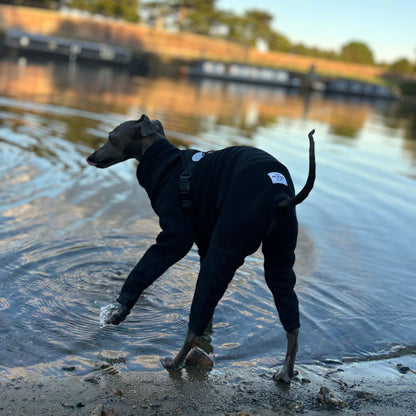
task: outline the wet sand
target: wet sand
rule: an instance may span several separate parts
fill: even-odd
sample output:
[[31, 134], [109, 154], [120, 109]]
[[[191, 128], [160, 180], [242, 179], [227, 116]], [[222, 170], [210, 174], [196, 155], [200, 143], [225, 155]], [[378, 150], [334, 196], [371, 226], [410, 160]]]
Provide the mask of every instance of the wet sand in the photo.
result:
[[329, 363], [324, 366], [297, 366], [299, 374], [289, 387], [275, 382], [271, 378], [275, 369], [257, 367], [247, 369], [217, 369], [207, 372], [193, 368], [184, 369], [181, 373], [172, 375], [165, 371], [155, 372], [118, 372], [109, 368], [93, 372], [85, 376], [47, 377], [41, 378], [25, 377], [0, 381], [0, 415], [30, 416], [43, 415], [186, 415], [293, 415], [297, 414], [318, 415], [326, 414], [396, 416], [410, 416], [416, 413], [416, 355], [379, 360], [350, 363]]

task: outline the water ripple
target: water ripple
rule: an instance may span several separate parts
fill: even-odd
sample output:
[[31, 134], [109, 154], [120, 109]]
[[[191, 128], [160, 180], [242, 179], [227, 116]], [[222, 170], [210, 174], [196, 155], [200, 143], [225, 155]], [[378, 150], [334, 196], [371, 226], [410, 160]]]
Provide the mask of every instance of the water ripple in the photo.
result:
[[[134, 370], [160, 370], [159, 358], [180, 349], [187, 330], [188, 316], [199, 267], [196, 249], [170, 269], [145, 291], [125, 322], [121, 325], [100, 327], [100, 308], [114, 301], [127, 275], [154, 240], [160, 229], [145, 192], [138, 187], [135, 175], [136, 162], [132, 161], [104, 170], [93, 169], [85, 164], [85, 157], [107, 137], [108, 131], [127, 117], [108, 105], [108, 112], [88, 111], [54, 104], [0, 97], [0, 287], [0, 374], [10, 374], [28, 367], [34, 373], [63, 375], [62, 367], [69, 364], [79, 373], [100, 369], [103, 361], [115, 368]], [[316, 124], [318, 175], [315, 188], [308, 200], [298, 208], [300, 228], [296, 267], [301, 314], [299, 362], [351, 359], [359, 360], [399, 351], [411, 351], [415, 343], [413, 327], [416, 299], [414, 280], [414, 207], [416, 203], [411, 146], [401, 130], [374, 133], [374, 126], [380, 119], [370, 119], [353, 138], [335, 134], [329, 122], [317, 117]], [[233, 102], [233, 120], [215, 112], [214, 96], [209, 106], [210, 116], [185, 115], [182, 111], [169, 112], [156, 108], [153, 115], [166, 121], [166, 129], [180, 145], [210, 149], [232, 144], [253, 144], [268, 150], [289, 166], [297, 188], [304, 183], [307, 170], [307, 143], [305, 135], [312, 123], [308, 118], [292, 120], [290, 111], [272, 117], [301, 98], [282, 96], [272, 104], [247, 100], [251, 109], [265, 107], [267, 112], [259, 115], [258, 125], [246, 123], [241, 99]], [[272, 297], [264, 280], [261, 253], [254, 253], [237, 273], [215, 312], [211, 346], [217, 365], [274, 365], [284, 359], [286, 340]], [[130, 105], [124, 112], [135, 115], [143, 109]], [[226, 90], [219, 94], [218, 108], [222, 109]], [[188, 86], [197, 95], [202, 92]]]

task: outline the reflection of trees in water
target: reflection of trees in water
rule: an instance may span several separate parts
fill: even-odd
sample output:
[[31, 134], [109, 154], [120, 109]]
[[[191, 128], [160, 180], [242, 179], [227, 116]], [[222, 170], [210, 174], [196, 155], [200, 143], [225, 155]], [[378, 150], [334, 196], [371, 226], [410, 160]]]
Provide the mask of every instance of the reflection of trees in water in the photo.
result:
[[416, 164], [416, 104], [411, 105], [407, 105], [402, 103], [398, 103], [395, 107], [396, 109], [393, 120], [397, 120], [399, 127], [403, 129], [404, 133], [404, 149], [411, 154], [414, 164]]
[[395, 111], [392, 118], [386, 118], [386, 120], [392, 120], [397, 123], [397, 127], [403, 128], [405, 132], [405, 138], [416, 142], [416, 104], [411, 105], [403, 103], [397, 103], [397, 105], [393, 107]]
[[416, 103], [394, 102], [380, 108], [379, 109], [385, 126], [391, 129], [403, 131], [403, 147], [405, 151], [409, 153], [415, 164], [416, 162]]
[[[325, 98], [318, 94], [302, 95], [290, 90], [211, 81], [192, 83], [185, 79], [159, 78], [154, 79], [132, 76], [126, 70], [107, 66], [78, 65], [71, 67], [65, 62], [41, 62], [31, 61], [20, 65], [15, 61], [2, 60], [0, 64], [0, 94], [18, 99], [85, 110], [104, 116], [90, 119], [70, 114], [52, 115], [55, 120], [63, 119], [68, 127], [63, 134], [68, 141], [82, 141], [91, 145], [97, 145], [97, 131], [103, 137], [111, 127], [111, 118], [104, 115], [116, 114], [115, 119], [119, 117], [134, 118], [143, 113], [162, 120], [167, 130], [192, 135], [197, 135], [206, 132], [229, 136], [226, 145], [234, 144], [232, 137], [236, 136], [250, 139], [262, 128], [283, 122], [287, 125], [300, 120], [312, 120], [329, 126], [329, 131], [333, 136], [357, 139], [367, 120], [376, 113], [382, 116], [383, 121], [388, 128], [404, 130], [405, 148], [415, 156], [416, 120], [414, 107], [403, 103], [338, 98], [334, 99]], [[178, 136], [177, 141], [185, 146], [189, 140]]]
[[320, 119], [330, 126], [329, 132], [334, 135], [337, 136], [354, 139], [358, 137], [360, 132], [363, 128], [367, 119], [374, 112], [370, 104], [366, 102], [354, 101], [340, 101], [339, 99], [336, 101], [328, 100], [328, 115]]

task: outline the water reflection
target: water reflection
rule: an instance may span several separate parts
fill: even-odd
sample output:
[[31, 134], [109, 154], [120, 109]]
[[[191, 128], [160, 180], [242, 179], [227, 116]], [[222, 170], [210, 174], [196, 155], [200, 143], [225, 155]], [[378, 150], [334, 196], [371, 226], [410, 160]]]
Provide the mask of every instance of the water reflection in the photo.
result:
[[[153, 79], [130, 76], [128, 72], [110, 67], [77, 66], [75, 70], [63, 63], [20, 63], [12, 60], [2, 60], [0, 64], [0, 94], [17, 99], [65, 106], [105, 114], [122, 114], [134, 118], [145, 112], [162, 119], [168, 129], [193, 135], [212, 130], [213, 125], [229, 126], [241, 136], [249, 139], [263, 127], [284, 123], [298, 122], [305, 119], [329, 126], [329, 132], [335, 136], [356, 139], [371, 117], [381, 117], [387, 128], [403, 130], [406, 139], [414, 142], [416, 135], [416, 114], [413, 107], [399, 102], [379, 101], [369, 101], [364, 99], [339, 97], [328, 99], [319, 94], [302, 95], [282, 89], [206, 80], [199, 83], [192, 83], [183, 78], [179, 80], [166, 78]], [[65, 138], [75, 140], [80, 137], [79, 124], [75, 119], [71, 124], [71, 117], [65, 117], [65, 122], [71, 126]], [[414, 145], [405, 142], [414, 159], [416, 155]], [[92, 128], [97, 126], [92, 121]]]
[[[415, 234], [409, 225], [414, 223], [416, 163], [415, 116], [413, 109], [400, 103], [329, 99], [316, 94], [304, 96], [280, 90], [212, 82], [192, 83], [186, 80], [140, 78], [109, 68], [75, 67], [52, 63], [28, 63], [5, 60], [0, 61], [0, 264], [1, 271], [0, 318], [0, 374], [19, 374], [24, 366], [42, 374], [61, 373], [62, 365], [75, 365], [80, 373], [97, 368], [97, 362], [121, 360], [126, 369], [159, 369], [158, 358], [178, 349], [182, 342], [198, 267], [198, 256], [194, 250], [147, 291], [129, 317], [129, 324], [115, 328], [99, 328], [99, 308], [113, 300], [127, 274], [154, 239], [159, 229], [145, 192], [136, 185], [134, 160], [103, 171], [88, 168], [84, 159], [117, 123], [145, 112], [162, 120], [169, 136], [179, 145], [207, 149], [236, 144], [256, 145], [275, 154], [290, 167], [296, 186], [304, 183], [307, 167], [307, 131], [317, 127], [318, 180], [311, 198], [299, 207], [300, 229], [296, 268], [302, 317], [300, 361], [368, 357], [390, 349], [394, 344], [416, 345], [412, 325], [416, 296], [412, 283]], [[247, 259], [245, 267], [238, 272], [215, 314], [213, 343], [216, 365], [273, 365], [284, 356], [285, 341], [270, 294], [262, 276], [262, 257], [257, 253]]]

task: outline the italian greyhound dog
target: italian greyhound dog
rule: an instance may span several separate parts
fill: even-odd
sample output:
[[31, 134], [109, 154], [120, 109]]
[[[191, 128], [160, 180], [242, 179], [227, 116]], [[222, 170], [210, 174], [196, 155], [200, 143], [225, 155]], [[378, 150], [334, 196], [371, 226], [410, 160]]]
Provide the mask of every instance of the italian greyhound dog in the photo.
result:
[[313, 186], [315, 178], [314, 130], [309, 133], [309, 171], [306, 183], [302, 190], [296, 195], [290, 175], [286, 167], [269, 154], [259, 149], [243, 146], [236, 146], [206, 153], [195, 150], [180, 150], [167, 140], [161, 123], [142, 115], [139, 119], [124, 122], [109, 133], [108, 141], [86, 159], [89, 164], [98, 168], [105, 168], [131, 158], [138, 159], [137, 179], [147, 192], [154, 210], [159, 217], [161, 231], [153, 245], [146, 252], [125, 280], [117, 299], [115, 308], [106, 323], [116, 325], [125, 319], [143, 291], [170, 267], [184, 257], [195, 243], [200, 257], [200, 269], [190, 311], [187, 334], [183, 346], [174, 358], [161, 359], [162, 365], [169, 371], [181, 369], [196, 339], [202, 335], [211, 321], [217, 304], [225, 292], [237, 269], [243, 264], [245, 257], [253, 253], [261, 246], [264, 257], [264, 273], [266, 282], [273, 295], [279, 317], [287, 336], [287, 346], [286, 357], [282, 368], [272, 378], [289, 384], [295, 374], [294, 367], [298, 348], [299, 316], [298, 300], [294, 289], [296, 278], [293, 269], [298, 228], [295, 207], [307, 197]]

